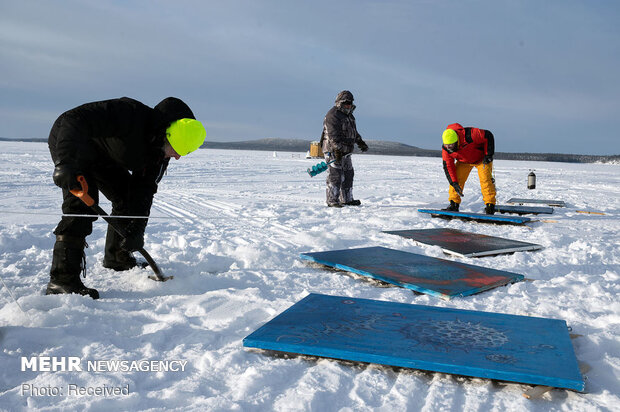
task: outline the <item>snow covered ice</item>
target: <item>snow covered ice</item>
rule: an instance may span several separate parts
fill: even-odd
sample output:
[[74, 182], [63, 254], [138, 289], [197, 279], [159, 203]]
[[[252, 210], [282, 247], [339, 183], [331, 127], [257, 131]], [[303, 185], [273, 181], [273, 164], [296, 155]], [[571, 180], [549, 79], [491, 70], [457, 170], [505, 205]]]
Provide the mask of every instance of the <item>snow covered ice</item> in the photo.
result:
[[[53, 169], [46, 143], [2, 142], [0, 173], [0, 311], [0, 410], [259, 410], [368, 411], [555, 410], [594, 411], [620, 410], [620, 266], [619, 261], [620, 165], [494, 161], [499, 204], [513, 197], [565, 200], [567, 206], [522, 227], [434, 219], [416, 212], [419, 207], [446, 207], [448, 187], [439, 158], [354, 155], [355, 175], [354, 196], [362, 201], [362, 207], [326, 208], [324, 174], [310, 178], [305, 169], [318, 162], [301, 154], [203, 149], [172, 163], [155, 197], [144, 245], [165, 274], [176, 277], [165, 283], [148, 280], [149, 269], [115, 272], [101, 267], [106, 225], [100, 218], [88, 239], [86, 285], [100, 290], [100, 301], [76, 295], [45, 296], [54, 238], [52, 232], [60, 217], [61, 194], [50, 178]], [[563, 319], [579, 337], [572, 339], [578, 361], [589, 364], [585, 393], [554, 389], [539, 399], [527, 400], [521, 394], [529, 385], [301, 356], [281, 356], [244, 349], [241, 339], [311, 292], [454, 308]], [[381, 246], [520, 273], [531, 280], [448, 301], [302, 263], [299, 253], [368, 246]], [[481, 258], [445, 257], [440, 248], [420, 245], [381, 230], [416, 229], [446, 227], [540, 244], [544, 250]], [[84, 360], [187, 361], [184, 371], [21, 371], [21, 357], [78, 357]], [[476, 173], [471, 173], [460, 210], [482, 212], [483, 205]], [[127, 388], [127, 394], [66, 394], [70, 385], [82, 388]], [[27, 393], [28, 388], [64, 390], [63, 396]], [[527, 190], [527, 176], [531, 168], [536, 169], [537, 189]], [[600, 211], [605, 215], [583, 214], [576, 210]], [[111, 205], [102, 199], [101, 206], [109, 212]]]

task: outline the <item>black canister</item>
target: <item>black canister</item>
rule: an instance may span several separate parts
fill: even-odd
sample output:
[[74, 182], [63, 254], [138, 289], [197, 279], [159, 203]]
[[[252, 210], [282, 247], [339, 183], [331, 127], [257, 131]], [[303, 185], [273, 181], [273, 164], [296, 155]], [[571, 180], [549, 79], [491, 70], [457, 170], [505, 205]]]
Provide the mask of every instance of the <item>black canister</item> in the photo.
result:
[[527, 185], [528, 189], [535, 189], [536, 185], [536, 176], [533, 171], [530, 171], [529, 175], [528, 173]]

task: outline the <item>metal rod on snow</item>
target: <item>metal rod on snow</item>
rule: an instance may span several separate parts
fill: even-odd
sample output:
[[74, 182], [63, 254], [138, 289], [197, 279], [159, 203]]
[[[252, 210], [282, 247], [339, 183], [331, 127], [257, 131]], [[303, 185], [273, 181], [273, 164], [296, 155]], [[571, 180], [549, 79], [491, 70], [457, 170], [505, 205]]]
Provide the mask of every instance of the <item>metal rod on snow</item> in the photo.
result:
[[[30, 215], [49, 216], [72, 217], [89, 217], [87, 218], [99, 217], [103, 218], [104, 215], [90, 214], [67, 214], [51, 213], [29, 212], [12, 211], [0, 210], [0, 213], [5, 214]], [[174, 219], [177, 217], [171, 216], [141, 216], [119, 215], [106, 215], [104, 216], [109, 216], [115, 219], [136, 219], [140, 218], [157, 219]]]

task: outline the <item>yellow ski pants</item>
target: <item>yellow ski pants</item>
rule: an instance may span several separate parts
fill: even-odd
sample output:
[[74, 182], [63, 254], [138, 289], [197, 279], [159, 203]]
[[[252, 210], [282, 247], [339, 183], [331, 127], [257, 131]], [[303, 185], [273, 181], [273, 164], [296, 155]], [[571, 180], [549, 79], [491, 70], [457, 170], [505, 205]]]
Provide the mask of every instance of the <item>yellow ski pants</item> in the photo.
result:
[[[483, 199], [485, 204], [489, 203], [496, 204], [496, 192], [492, 177], [492, 168], [493, 162], [485, 165], [484, 163], [474, 164], [464, 163], [457, 161], [455, 165], [458, 182], [463, 191], [465, 183], [473, 167], [477, 168]], [[449, 188], [449, 200], [457, 203], [461, 203], [461, 198], [451, 185]]]

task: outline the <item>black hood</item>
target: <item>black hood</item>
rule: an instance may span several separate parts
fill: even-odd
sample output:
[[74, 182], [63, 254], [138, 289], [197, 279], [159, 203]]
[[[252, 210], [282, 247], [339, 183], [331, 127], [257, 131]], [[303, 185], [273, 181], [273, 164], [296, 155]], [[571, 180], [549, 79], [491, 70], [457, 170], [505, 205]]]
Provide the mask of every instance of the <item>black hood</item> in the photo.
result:
[[174, 121], [185, 118], [195, 119], [195, 117], [188, 105], [181, 100], [177, 98], [173, 97], [168, 97], [156, 105], [154, 109], [161, 114], [163, 119], [166, 124], [169, 124]]

